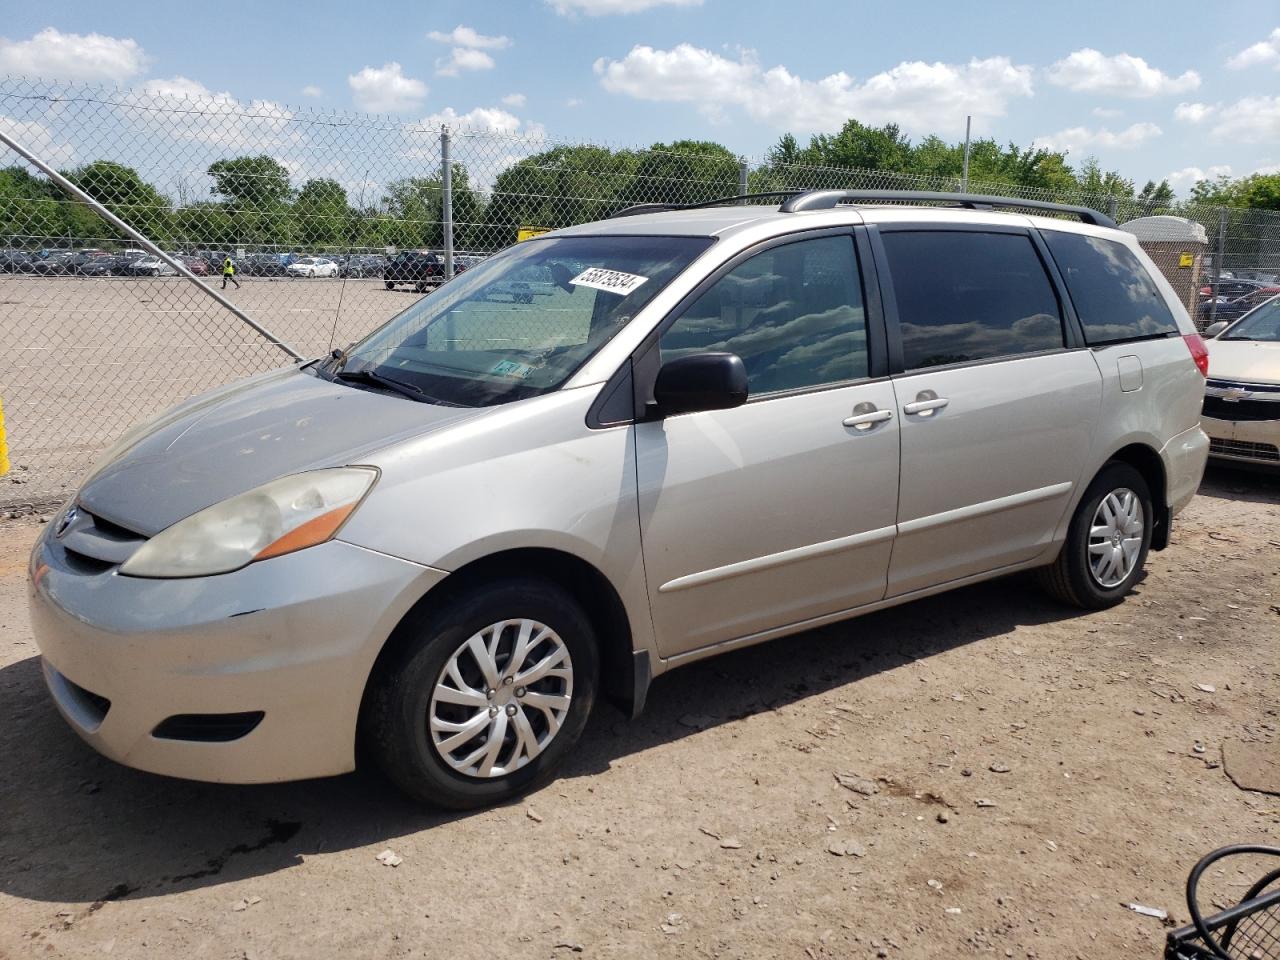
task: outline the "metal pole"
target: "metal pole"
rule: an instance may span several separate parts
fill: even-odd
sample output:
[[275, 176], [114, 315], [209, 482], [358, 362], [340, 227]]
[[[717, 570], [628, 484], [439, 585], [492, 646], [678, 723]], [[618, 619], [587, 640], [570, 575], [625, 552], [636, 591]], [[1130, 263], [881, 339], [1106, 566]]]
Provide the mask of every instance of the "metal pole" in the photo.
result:
[[0, 128], [0, 140], [47, 176], [53, 182], [76, 200], [89, 207], [99, 216], [134, 240], [150, 253], [170, 265], [182, 276], [261, 335], [269, 342], [296, 360], [307, 359], [291, 346], [273, 334], [270, 330], [253, 320], [228, 299], [203, 282], [182, 263], [164, 252], [150, 240], [36, 156]]
[[1116, 221], [1118, 210], [1118, 199], [1114, 193], [1108, 197], [1108, 216], [1114, 221]]
[[971, 128], [971, 116], [966, 116], [966, 131], [964, 147], [962, 180], [961, 187], [961, 193], [968, 193], [968, 188], [971, 144], [970, 138]]
[[[746, 158], [740, 158], [739, 162], [738, 177], [739, 196], [745, 196], [749, 191], [749, 166]], [[746, 204], [745, 200], [740, 202]]]
[[442, 125], [440, 138], [441, 148], [442, 180], [442, 219], [444, 247], [444, 267], [446, 280], [452, 279], [454, 272], [454, 248], [452, 195], [451, 140], [447, 126]]
[[1216, 321], [1222, 264], [1225, 256], [1225, 241], [1227, 221], [1227, 208], [1221, 207], [1219, 215], [1219, 227], [1214, 262], [1214, 278], [1211, 292], [1210, 325]]

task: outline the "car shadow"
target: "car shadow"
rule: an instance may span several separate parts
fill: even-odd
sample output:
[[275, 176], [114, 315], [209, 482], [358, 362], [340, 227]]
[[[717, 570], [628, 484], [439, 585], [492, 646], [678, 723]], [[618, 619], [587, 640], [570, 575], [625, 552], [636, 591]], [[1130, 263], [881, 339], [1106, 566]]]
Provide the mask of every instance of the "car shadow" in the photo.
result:
[[[44, 688], [37, 656], [0, 669], [0, 887], [8, 895], [49, 902], [97, 904], [110, 900], [145, 898], [270, 874], [300, 864], [306, 855], [377, 845], [471, 815], [424, 809], [407, 800], [376, 772], [278, 785], [234, 786], [189, 782], [133, 771], [102, 758], [78, 739], [53, 708]], [[956, 647], [1005, 635], [1016, 627], [1069, 619], [1080, 613], [1049, 602], [1027, 576], [1017, 576], [967, 588], [695, 663], [656, 680], [643, 716], [629, 723], [612, 704], [600, 704], [562, 777], [595, 776], [607, 771], [614, 760], [675, 741], [702, 730], [843, 688], [850, 697], [858, 697], [857, 685], [887, 671]]]
[[1207, 467], [1201, 484], [1196, 495], [1218, 499], [1273, 504], [1280, 504], [1280, 469], [1272, 471], [1263, 469], [1237, 468], [1211, 461]]

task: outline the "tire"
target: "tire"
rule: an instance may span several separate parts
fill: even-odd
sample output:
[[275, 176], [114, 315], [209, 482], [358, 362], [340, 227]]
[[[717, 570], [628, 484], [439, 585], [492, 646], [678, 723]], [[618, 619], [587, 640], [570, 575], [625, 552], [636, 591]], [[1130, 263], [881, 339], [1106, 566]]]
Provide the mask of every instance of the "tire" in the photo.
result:
[[[1120, 603], [1141, 577], [1151, 542], [1154, 512], [1150, 490], [1141, 473], [1130, 464], [1113, 461], [1104, 466], [1086, 490], [1072, 518], [1065, 542], [1054, 563], [1038, 572], [1041, 583], [1051, 596], [1064, 603], [1084, 609], [1103, 609]], [[1099, 532], [1105, 527], [1107, 514], [1102, 508], [1103, 502], [1114, 494], [1119, 499], [1110, 501], [1108, 507], [1128, 503], [1125, 492], [1133, 495], [1140, 510], [1141, 531], [1137, 531], [1123, 510], [1111, 509], [1111, 515], [1119, 517], [1112, 537], [1092, 533], [1095, 519], [1100, 519]], [[1116, 557], [1115, 566], [1107, 568], [1108, 556]], [[1113, 550], [1107, 551], [1108, 540], [1113, 540]]]
[[[438, 807], [468, 809], [491, 805], [517, 796], [548, 780], [579, 738], [594, 702], [599, 670], [596, 639], [588, 617], [569, 594], [551, 581], [534, 578], [515, 578], [486, 583], [464, 591], [439, 608], [409, 614], [391, 640], [395, 652], [375, 669], [360, 726], [365, 749], [392, 781], [418, 801]], [[550, 662], [558, 674], [531, 682], [527, 688], [513, 684], [506, 672], [519, 637], [521, 620], [531, 622], [531, 637], [548, 636], [528, 650], [524, 668]], [[480, 635], [480, 651], [485, 652], [494, 625], [513, 620], [500, 632], [492, 674], [487, 680], [470, 645]], [[529, 705], [539, 695], [547, 704], [569, 702], [558, 716], [558, 729], [552, 730], [552, 710]], [[471, 738], [449, 748], [447, 741], [459, 727], [479, 724]], [[449, 697], [437, 702], [438, 690], [465, 686], [465, 705]], [[540, 741], [536, 755], [516, 740], [518, 729]], [[561, 654], [568, 656], [568, 680], [563, 675]], [[485, 750], [498, 742], [493, 757]], [[486, 761], [493, 766], [487, 773], [482, 770]]]

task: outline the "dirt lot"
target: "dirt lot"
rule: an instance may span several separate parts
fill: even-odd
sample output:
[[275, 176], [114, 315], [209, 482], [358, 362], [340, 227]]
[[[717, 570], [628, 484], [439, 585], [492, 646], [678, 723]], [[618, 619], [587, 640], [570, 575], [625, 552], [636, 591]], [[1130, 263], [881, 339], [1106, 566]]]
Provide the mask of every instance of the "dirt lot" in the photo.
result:
[[[0, 366], [0, 400], [3, 404], [13, 473], [0, 481], [0, 509], [63, 497], [101, 452], [132, 424], [156, 415], [184, 398], [258, 371], [285, 365], [289, 358], [188, 282], [178, 278], [142, 279], [0, 275], [0, 344], [4, 344], [4, 364]], [[227, 297], [306, 356], [320, 356], [369, 332], [418, 298], [408, 286], [389, 292], [378, 279], [329, 280], [244, 278], [239, 289], [228, 287]]]
[[[599, 710], [567, 775], [516, 805], [459, 817], [415, 809], [372, 773], [276, 787], [220, 787], [169, 780], [124, 769], [91, 753], [59, 719], [44, 692], [24, 608], [25, 558], [39, 525], [27, 520], [0, 526], [0, 957], [571, 957], [951, 957], [1132, 958], [1160, 956], [1164, 927], [1121, 906], [1123, 900], [1163, 907], [1185, 923], [1181, 884], [1199, 855], [1224, 842], [1278, 840], [1280, 797], [1239, 790], [1220, 767], [1222, 744], [1232, 738], [1275, 743], [1280, 683], [1280, 482], [1214, 470], [1135, 596], [1113, 611], [1081, 616], [1053, 606], [1022, 578], [984, 585], [687, 667], [657, 682], [644, 717], [628, 723], [610, 706]], [[836, 772], [874, 781], [872, 796], [841, 787]], [[1221, 876], [1222, 896], [1240, 895], [1243, 874]], [[404, 859], [395, 869], [374, 858], [388, 848]]]

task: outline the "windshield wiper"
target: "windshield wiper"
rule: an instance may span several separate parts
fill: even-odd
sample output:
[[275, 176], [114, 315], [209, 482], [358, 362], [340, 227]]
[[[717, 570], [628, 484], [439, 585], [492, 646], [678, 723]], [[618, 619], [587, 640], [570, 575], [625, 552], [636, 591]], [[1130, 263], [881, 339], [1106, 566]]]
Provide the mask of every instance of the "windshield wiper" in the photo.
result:
[[367, 369], [351, 370], [339, 369], [334, 375], [336, 379], [345, 381], [363, 383], [388, 389], [414, 400], [422, 402], [434, 402], [420, 388], [408, 383], [381, 375]]

